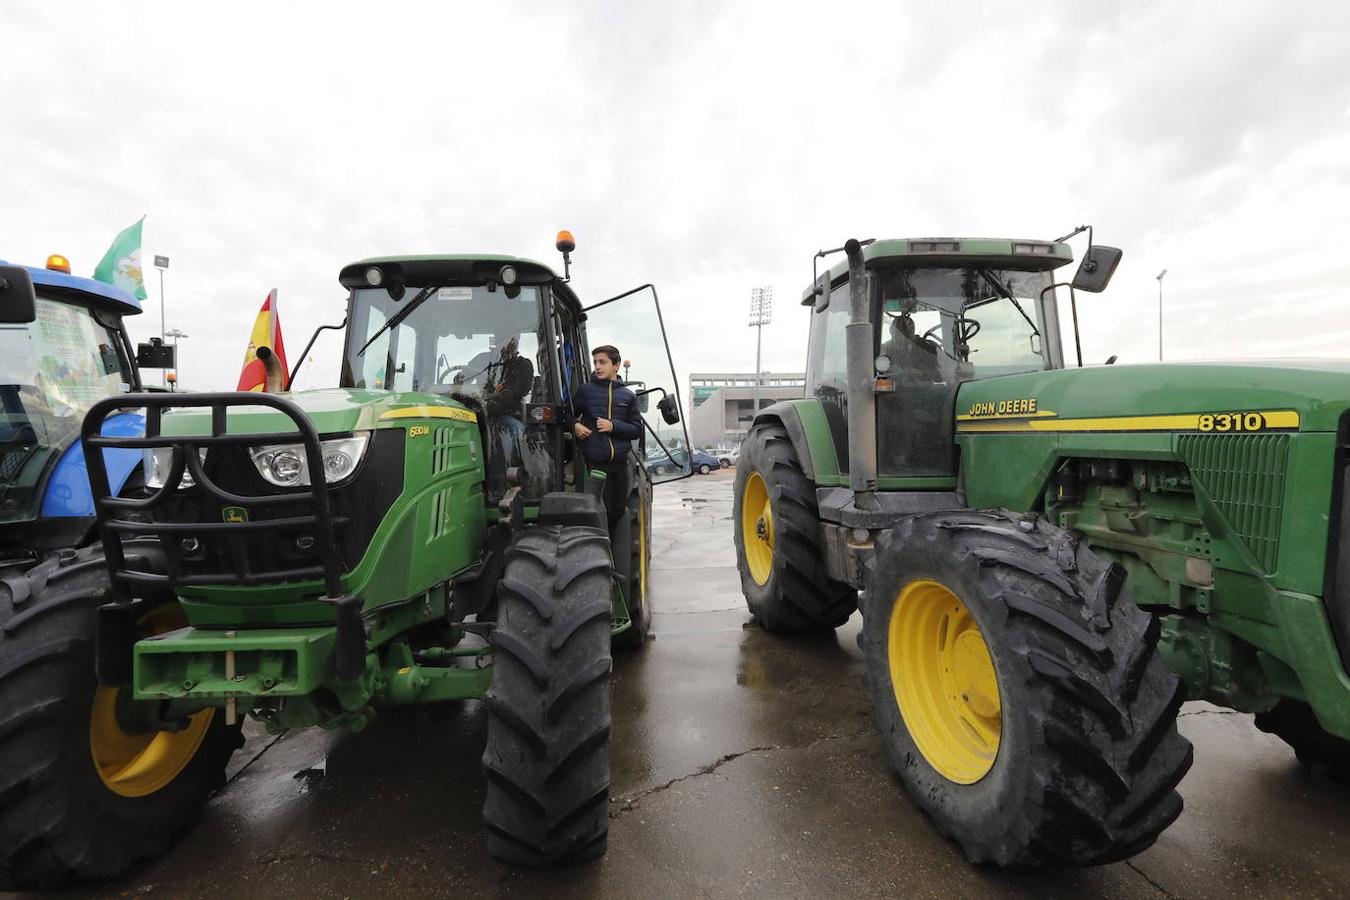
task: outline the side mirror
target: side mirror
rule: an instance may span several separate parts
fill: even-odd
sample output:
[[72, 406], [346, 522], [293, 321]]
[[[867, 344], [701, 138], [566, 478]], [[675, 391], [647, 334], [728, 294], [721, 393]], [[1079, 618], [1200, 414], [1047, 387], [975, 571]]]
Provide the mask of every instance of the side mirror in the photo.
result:
[[1072, 282], [1073, 289], [1094, 293], [1102, 292], [1109, 282], [1123, 254], [1120, 249], [1101, 245], [1092, 245], [1087, 251]]
[[666, 424], [676, 424], [680, 422], [680, 417], [677, 402], [675, 396], [667, 395], [660, 400], [657, 405]]
[[31, 277], [25, 268], [17, 266], [0, 266], [0, 324], [28, 324], [36, 320], [36, 296]]
[[821, 274], [814, 284], [813, 289], [814, 300], [813, 307], [813, 312], [820, 312], [824, 310], [828, 307], [830, 298], [830, 273], [827, 268], [827, 271]]

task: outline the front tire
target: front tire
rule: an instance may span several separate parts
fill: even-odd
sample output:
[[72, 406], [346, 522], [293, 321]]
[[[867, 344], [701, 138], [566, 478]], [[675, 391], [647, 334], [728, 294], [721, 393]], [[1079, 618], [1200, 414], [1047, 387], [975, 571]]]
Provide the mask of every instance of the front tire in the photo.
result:
[[[195, 714], [180, 732], [125, 733], [117, 715], [118, 689], [96, 685], [94, 655], [97, 605], [112, 599], [101, 546], [65, 552], [26, 571], [0, 575], [0, 757], [6, 761], [0, 774], [0, 889], [48, 888], [76, 879], [111, 877], [141, 860], [161, 854], [180, 830], [196, 818], [209, 795], [223, 785], [226, 762], [242, 742], [239, 726], [229, 727], [214, 709]], [[150, 606], [141, 622], [182, 617], [172, 601]]]
[[1350, 781], [1350, 742], [1327, 732], [1320, 725], [1310, 705], [1301, 701], [1285, 698], [1272, 710], [1254, 715], [1254, 724], [1260, 730], [1277, 736], [1292, 748], [1300, 765], [1325, 768], [1332, 777], [1341, 781]]
[[809, 632], [833, 629], [846, 622], [857, 607], [857, 593], [851, 586], [829, 579], [819, 537], [819, 517], [814, 485], [807, 479], [785, 429], [778, 422], [754, 425], [741, 450], [733, 487], [734, 505], [733, 512], [734, 536], [740, 579], [749, 610], [768, 631]]
[[1126, 858], [1150, 846], [1183, 809], [1176, 786], [1191, 765], [1192, 747], [1175, 729], [1183, 689], [1156, 652], [1160, 626], [1123, 591], [1124, 570], [1101, 560], [1069, 533], [1038, 519], [996, 510], [918, 515], [879, 537], [867, 577], [862, 644], [875, 725], [882, 735], [890, 765], [912, 798], [973, 862], [1025, 868], [1098, 865]]
[[630, 649], [644, 646], [651, 627], [652, 611], [649, 598], [648, 581], [651, 557], [650, 536], [651, 514], [651, 481], [642, 474], [640, 467], [635, 466], [631, 479], [632, 487], [628, 497], [626, 517], [612, 536], [612, 551], [616, 566], [625, 586], [624, 598], [630, 617], [630, 627], [613, 638], [613, 647], [621, 649]]
[[711, 468], [706, 464], [701, 464], [698, 469], [699, 474], [706, 475], [711, 472]]
[[486, 697], [489, 719], [483, 767], [487, 782], [484, 816], [490, 854], [506, 863], [535, 866], [575, 863], [603, 856], [607, 847], [609, 781], [611, 568], [608, 534], [601, 528], [575, 526], [540, 526], [523, 531], [509, 550], [499, 590], [499, 619], [491, 638], [495, 662], [491, 687]]

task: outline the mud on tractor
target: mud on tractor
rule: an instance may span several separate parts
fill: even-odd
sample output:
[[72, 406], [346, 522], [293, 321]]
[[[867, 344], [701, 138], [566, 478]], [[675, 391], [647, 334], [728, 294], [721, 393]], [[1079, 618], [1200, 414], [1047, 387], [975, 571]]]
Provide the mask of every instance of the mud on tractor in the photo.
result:
[[[294, 393], [129, 394], [95, 403], [83, 423], [83, 444], [102, 541], [46, 559], [6, 581], [0, 608], [0, 734], [8, 771], [0, 779], [0, 887], [22, 887], [111, 875], [161, 851], [219, 785], [248, 716], [273, 733], [305, 727], [361, 729], [381, 707], [482, 697], [487, 710], [485, 825], [489, 852], [510, 864], [545, 865], [591, 859], [607, 849], [610, 646], [641, 646], [652, 618], [647, 583], [652, 483], [639, 446], [610, 515], [601, 500], [602, 473], [590, 471], [572, 437], [573, 397], [590, 372], [588, 327], [623, 340], [646, 384], [636, 393], [646, 427], [641, 446], [675, 445], [683, 427], [655, 291], [650, 285], [586, 308], [566, 280], [538, 262], [504, 255], [373, 258], [342, 268], [339, 281], [349, 291], [340, 387]], [[121, 492], [104, 454], [129, 454], [144, 466], [143, 488]], [[106, 426], [126, 409], [144, 410], [145, 433], [124, 434]]]
[[811, 317], [806, 399], [776, 404], [757, 415], [736, 467], [734, 523], [741, 580], [750, 610], [769, 631], [806, 631], [839, 627], [861, 603], [866, 686], [888, 759], [909, 795], [972, 861], [1019, 867], [1092, 865], [1125, 858], [1149, 846], [1183, 809], [1176, 787], [1192, 762], [1192, 748], [1175, 727], [1182, 700], [1200, 699], [1256, 715], [1256, 725], [1288, 741], [1303, 762], [1350, 768], [1350, 499], [1346, 490], [1350, 419], [1350, 370], [1334, 364], [1149, 364], [1065, 367], [1056, 288], [1075, 292], [1104, 290], [1121, 254], [1091, 243], [1089, 249], [1071, 283], [1056, 283], [1056, 273], [1073, 259], [1068, 242], [953, 239], [848, 241], [844, 261], [817, 278], [803, 298]]

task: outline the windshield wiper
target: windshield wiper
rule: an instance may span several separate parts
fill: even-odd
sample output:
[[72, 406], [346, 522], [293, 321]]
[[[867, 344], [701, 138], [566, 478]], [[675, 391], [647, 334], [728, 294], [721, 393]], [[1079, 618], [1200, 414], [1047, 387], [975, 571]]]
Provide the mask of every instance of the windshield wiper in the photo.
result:
[[409, 302], [407, 306], [400, 310], [387, 320], [383, 326], [360, 348], [356, 355], [359, 357], [363, 356], [365, 350], [379, 337], [401, 323], [438, 289], [438, 285], [428, 285], [419, 291]]
[[1034, 336], [1039, 336], [1039, 331], [1034, 321], [1025, 311], [1011, 291], [998, 279], [993, 276], [985, 269], [976, 269], [980, 276], [1003, 298], [1009, 300], [1028, 323], [1032, 330]]

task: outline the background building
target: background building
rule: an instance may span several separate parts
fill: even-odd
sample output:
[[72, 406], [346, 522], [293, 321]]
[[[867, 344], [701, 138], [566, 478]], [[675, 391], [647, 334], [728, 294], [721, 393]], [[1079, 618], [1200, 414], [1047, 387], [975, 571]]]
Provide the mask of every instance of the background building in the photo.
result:
[[[690, 375], [689, 422], [690, 439], [695, 447], [736, 447], [743, 441], [753, 419], [755, 374], [751, 373], [694, 373]], [[781, 400], [804, 397], [805, 378], [803, 373], [765, 373], [760, 374], [759, 404], [761, 409]]]

